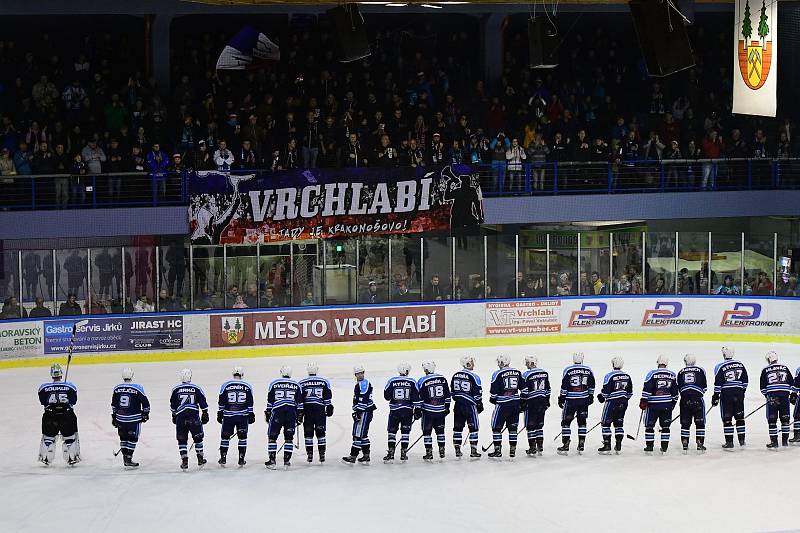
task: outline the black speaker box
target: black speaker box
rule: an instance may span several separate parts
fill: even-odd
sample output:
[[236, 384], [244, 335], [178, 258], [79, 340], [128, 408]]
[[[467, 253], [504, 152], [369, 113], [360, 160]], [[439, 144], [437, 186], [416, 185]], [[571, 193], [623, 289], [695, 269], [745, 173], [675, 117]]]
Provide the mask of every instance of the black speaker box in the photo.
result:
[[344, 63], [361, 59], [370, 55], [370, 51], [365, 24], [356, 4], [346, 4], [329, 9], [326, 13], [332, 23], [338, 45], [339, 60]]
[[529, 60], [529, 64], [530, 68], [554, 68], [559, 64], [555, 53], [557, 48], [555, 30], [552, 24], [544, 17], [536, 17], [538, 18], [528, 20]]
[[691, 45], [688, 38], [684, 19], [674, 6], [665, 0], [631, 0], [629, 4], [638, 41], [644, 57], [649, 76], [662, 77], [695, 66]]

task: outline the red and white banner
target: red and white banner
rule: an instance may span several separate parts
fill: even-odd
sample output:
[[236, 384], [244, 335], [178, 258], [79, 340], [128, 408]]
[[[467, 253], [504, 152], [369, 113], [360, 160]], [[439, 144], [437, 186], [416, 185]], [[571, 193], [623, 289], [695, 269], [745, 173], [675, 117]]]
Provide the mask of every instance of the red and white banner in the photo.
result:
[[776, 95], [778, 60], [778, 0], [764, 0], [760, 3], [756, 0], [736, 0], [735, 5], [736, 12], [734, 33], [733, 108], [734, 113], [775, 117], [776, 113]]
[[561, 302], [557, 300], [529, 300], [527, 301], [516, 301], [487, 303], [485, 313], [486, 327], [485, 331], [487, 335], [513, 335], [543, 333], [557, 333], [561, 331], [560, 318], [560, 310]]

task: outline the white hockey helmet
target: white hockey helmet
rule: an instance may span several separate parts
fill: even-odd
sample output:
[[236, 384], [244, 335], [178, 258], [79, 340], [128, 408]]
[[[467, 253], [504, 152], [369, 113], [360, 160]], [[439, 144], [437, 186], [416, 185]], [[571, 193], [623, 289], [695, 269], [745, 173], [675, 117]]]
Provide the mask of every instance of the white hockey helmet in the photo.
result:
[[353, 367], [353, 371], [354, 375], [361, 374], [365, 373], [365, 369], [363, 365], [359, 364]]
[[695, 355], [691, 353], [687, 353], [684, 357], [684, 362], [686, 366], [694, 366], [696, 363], [696, 357]]
[[126, 368], [123, 368], [121, 376], [122, 376], [123, 381], [130, 381], [134, 378], [134, 373], [133, 369], [129, 367], [124, 367]]
[[51, 365], [50, 370], [50, 375], [52, 379], [61, 379], [63, 376], [62, 368], [61, 368], [60, 364], [56, 363]]
[[583, 364], [584, 360], [584, 353], [582, 352], [574, 352], [572, 356], [573, 362], [575, 364]]
[[239, 366], [235, 366], [232, 371], [232, 376], [235, 377], [243, 378], [244, 374], [243, 369], [243, 367]]
[[735, 350], [731, 347], [723, 346], [721, 350], [722, 352], [723, 358], [727, 360], [733, 359], [735, 355]]
[[611, 359], [612, 368], [616, 370], [620, 370], [622, 369], [624, 365], [624, 361], [623, 357], [619, 356], [616, 356]]
[[770, 351], [766, 353], [765, 357], [766, 361], [770, 364], [775, 364], [778, 360], [778, 356], [776, 352], [774, 351]]
[[462, 357], [461, 356], [460, 362], [461, 366], [466, 369], [473, 370], [475, 366], [475, 360], [473, 356], [471, 355], [466, 355]]
[[402, 362], [398, 364], [397, 369], [398, 374], [402, 376], [406, 376], [410, 373], [411, 367], [412, 366], [408, 363], [406, 362]]
[[309, 376], [316, 376], [318, 373], [319, 369], [318, 364], [314, 363], [316, 362], [312, 362], [307, 364], [307, 372]]
[[292, 374], [292, 369], [289, 365], [285, 365], [281, 367], [279, 372], [280, 372], [281, 377], [288, 378], [290, 378]]
[[436, 369], [436, 365], [435, 362], [431, 361], [426, 361], [422, 363], [422, 367], [425, 373], [428, 374], [434, 373]]
[[505, 368], [510, 366], [510, 357], [505, 354], [501, 354], [497, 356], [496, 361], [499, 368]]
[[179, 376], [182, 383], [187, 383], [191, 382], [192, 378], [192, 372], [189, 368], [184, 368], [179, 372]]
[[530, 369], [536, 368], [538, 365], [538, 359], [536, 355], [527, 355], [524, 359], [524, 363], [527, 368]]
[[657, 361], [657, 365], [661, 366], [662, 365], [667, 366], [669, 363], [669, 359], [665, 354], [664, 356], [663, 354], [658, 356]]

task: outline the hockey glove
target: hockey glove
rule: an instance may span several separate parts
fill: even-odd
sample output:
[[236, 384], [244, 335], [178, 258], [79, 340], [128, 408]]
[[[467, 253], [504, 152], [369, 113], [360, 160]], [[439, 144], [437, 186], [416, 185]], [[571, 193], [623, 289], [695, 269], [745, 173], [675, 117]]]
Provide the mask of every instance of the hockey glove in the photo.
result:
[[117, 428], [118, 426], [115, 416], [115, 415], [112, 414], [111, 417], [111, 423], [114, 428]]
[[202, 412], [201, 419], [201, 423], [204, 425], [208, 423], [209, 421], [209, 415], [207, 410], [203, 410]]
[[142, 412], [142, 423], [146, 423], [149, 419], [149, 414], [148, 412], [144, 412], [143, 414]]
[[549, 397], [548, 397], [545, 404], [545, 409], [547, 409], [551, 406], [550, 399]]
[[256, 419], [255, 416], [255, 414], [251, 412], [248, 416], [248, 424], [254, 424]]
[[265, 421], [268, 422], [270, 421], [272, 409], [267, 409], [264, 411], [265, 417]]
[[352, 417], [354, 422], [358, 420], [359, 414], [355, 411], [352, 412]]
[[520, 410], [522, 411], [526, 411], [527, 409], [527, 400], [521, 399], [520, 402]]
[[648, 403], [646, 399], [640, 399], [640, 401], [639, 406], [641, 410], [646, 410], [648, 405]]
[[591, 395], [589, 395], [588, 400], [588, 405], [592, 405], [594, 402], [594, 397]]
[[793, 405], [797, 404], [798, 394], [793, 392], [793, 393], [790, 394], [790, 403]]
[[176, 413], [175, 415], [173, 412], [172, 417], [172, 423], [175, 424], [177, 423]]
[[478, 401], [476, 407], [478, 415], [484, 411], [484, 407], [482, 401]]
[[490, 396], [489, 402], [494, 405], [496, 404], [496, 399], [491, 397]]
[[422, 411], [420, 408], [416, 408], [415, 410], [414, 408], [414, 420], [419, 420], [422, 416]]
[[720, 394], [716, 392], [715, 392], [712, 397], [712, 406], [715, 406], [719, 404], [720, 400]]
[[222, 411], [218, 411], [217, 414], [217, 419], [218, 423], [222, 424], [223, 420], [223, 413]]
[[298, 412], [296, 416], [296, 421], [297, 425], [301, 425], [303, 422], [304, 417], [304, 413], [301, 411], [302, 412]]
[[333, 415], [334, 411], [334, 406], [332, 405], [327, 405], [326, 408], [326, 415], [327, 417], [331, 417]]
[[597, 395], [597, 399], [599, 403], [603, 403], [605, 402], [605, 398], [603, 394], [601, 393]]
[[561, 394], [558, 398], [558, 404], [559, 408], [563, 409], [564, 407], [565, 401], [565, 397], [562, 395]]
[[449, 415], [451, 411], [449, 405], [446, 408], [444, 413], [445, 417]]

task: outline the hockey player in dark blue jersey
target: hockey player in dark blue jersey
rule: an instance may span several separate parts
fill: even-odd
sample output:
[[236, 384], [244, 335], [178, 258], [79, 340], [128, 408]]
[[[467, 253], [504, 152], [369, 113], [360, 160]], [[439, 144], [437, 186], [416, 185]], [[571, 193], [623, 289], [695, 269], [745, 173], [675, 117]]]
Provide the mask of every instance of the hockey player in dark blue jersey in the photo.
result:
[[69, 465], [73, 466], [81, 460], [77, 423], [74, 407], [77, 402], [77, 387], [71, 382], [63, 381], [63, 373], [60, 365], [54, 363], [50, 369], [51, 381], [40, 386], [38, 390], [38, 396], [40, 403], [44, 408], [42, 419], [42, 437], [40, 445], [39, 460], [46, 465], [52, 464], [55, 455], [56, 441], [59, 434], [63, 437], [63, 453], [64, 459]]
[[181, 384], [174, 387], [171, 394], [170, 403], [172, 415], [172, 421], [175, 425], [179, 451], [181, 458], [181, 469], [188, 470], [188, 437], [190, 433], [193, 440], [198, 463], [201, 468], [208, 461], [204, 458], [203, 447], [204, 436], [203, 425], [207, 424], [209, 420], [207, 400], [203, 390], [191, 382], [192, 372], [187, 368], [180, 371]]
[[545, 413], [550, 406], [551, 387], [547, 371], [538, 367], [538, 358], [534, 355], [527, 355], [524, 361], [527, 370], [522, 374], [521, 397], [521, 406], [523, 410], [529, 448], [525, 453], [529, 456], [542, 456], [544, 436], [543, 431]]
[[288, 365], [280, 368], [280, 378], [276, 379], [269, 385], [265, 417], [268, 424], [268, 461], [265, 462], [265, 466], [270, 469], [276, 469], [277, 440], [282, 431], [284, 439], [283, 452], [284, 467], [288, 469], [291, 465], [290, 461], [293, 453], [293, 440], [297, 426], [302, 423], [303, 415], [303, 403], [300, 385], [295, 381], [291, 379], [292, 369]]
[[720, 404], [721, 415], [724, 429], [725, 443], [722, 448], [728, 450], [732, 450], [734, 446], [733, 442], [734, 428], [731, 420], [736, 419], [736, 431], [740, 446], [745, 446], [746, 440], [746, 430], [744, 408], [744, 398], [748, 383], [748, 375], [746, 369], [742, 363], [734, 359], [734, 348], [722, 347], [722, 353], [724, 361], [716, 365], [715, 369], [714, 392], [712, 399], [712, 405]]
[[493, 374], [490, 387], [490, 403], [494, 404], [495, 408], [492, 419], [492, 426], [494, 450], [487, 457], [502, 458], [502, 432], [505, 427], [508, 431], [509, 449], [509, 454], [511, 458], [515, 457], [517, 441], [517, 430], [519, 422], [520, 408], [520, 390], [522, 386], [522, 375], [520, 371], [510, 367], [510, 359], [508, 355], [502, 354], [496, 358], [498, 369]]
[[655, 437], [655, 424], [660, 422], [661, 442], [661, 450], [662, 454], [667, 452], [670, 438], [670, 428], [673, 410], [678, 399], [678, 387], [676, 374], [667, 368], [669, 360], [666, 356], [660, 355], [657, 360], [657, 369], [650, 371], [645, 378], [640, 403], [640, 409], [645, 410], [645, 439], [646, 445], [644, 452], [652, 453]]
[[793, 424], [793, 431], [794, 433], [793, 438], [790, 439], [789, 443], [800, 443], [800, 403], [798, 400], [798, 394], [800, 394], [800, 366], [796, 371], [793, 386], [793, 390], [790, 396], [790, 403], [794, 405]]
[[112, 414], [112, 426], [117, 428], [120, 441], [120, 449], [123, 456], [124, 467], [131, 468], [139, 467], [139, 463], [132, 460], [133, 455], [139, 438], [141, 424], [149, 421], [150, 403], [141, 385], [133, 383], [134, 371], [130, 368], [124, 368], [122, 372], [123, 382], [113, 389], [111, 404]]
[[[353, 405], [353, 427], [352, 434], [353, 438], [350, 455], [342, 458], [344, 462], [352, 464], [357, 461], [363, 464], [370, 464], [370, 450], [369, 429], [376, 407], [373, 400], [373, 387], [365, 377], [365, 370], [363, 366], [357, 364], [353, 369], [356, 384], [354, 388]], [[363, 456], [358, 458], [359, 451]]]
[[677, 380], [680, 396], [680, 408], [681, 440], [683, 452], [687, 453], [689, 445], [691, 426], [694, 421], [695, 427], [696, 444], [698, 452], [704, 452], [706, 449], [704, 445], [706, 420], [705, 411], [704, 395], [707, 389], [707, 379], [704, 369], [696, 365], [696, 355], [687, 353], [684, 357], [685, 367], [680, 370], [677, 375]]
[[307, 462], [313, 462], [314, 435], [317, 439], [320, 462], [324, 462], [326, 453], [326, 432], [327, 418], [333, 415], [332, 395], [330, 382], [325, 378], [318, 376], [318, 365], [310, 362], [307, 366], [308, 377], [299, 380], [303, 401], [303, 427], [305, 448], [307, 455]]
[[579, 453], [583, 452], [587, 430], [586, 426], [588, 414], [588, 408], [594, 401], [595, 378], [593, 373], [589, 367], [583, 364], [584, 356], [582, 352], [573, 353], [573, 365], [566, 367], [564, 371], [558, 400], [559, 406], [562, 410], [562, 446], [557, 449], [557, 453], [564, 455], [568, 454], [571, 438], [571, 424], [573, 419], [577, 418], [579, 440], [577, 448]]
[[480, 377], [474, 372], [475, 360], [473, 356], [463, 356], [460, 361], [463, 368], [453, 375], [450, 382], [450, 387], [454, 403], [453, 410], [454, 415], [453, 440], [456, 457], [462, 457], [461, 447], [463, 442], [462, 432], [465, 425], [469, 428], [470, 458], [480, 458], [481, 454], [478, 451], [479, 414], [483, 411], [482, 394], [482, 387]]
[[624, 436], [624, 419], [629, 400], [633, 394], [632, 381], [630, 375], [622, 371], [624, 361], [622, 357], [618, 356], [611, 359], [612, 369], [604, 378], [601, 391], [597, 396], [598, 401], [605, 404], [601, 417], [603, 446], [597, 450], [601, 454], [611, 454], [612, 423], [614, 427], [615, 444], [614, 450], [618, 455], [621, 451], [622, 443]]
[[218, 462], [221, 466], [225, 466], [227, 462], [227, 455], [230, 444], [230, 440], [235, 432], [237, 437], [238, 451], [238, 466], [243, 467], [246, 463], [245, 458], [247, 447], [247, 441], [249, 426], [255, 422], [253, 391], [251, 385], [243, 379], [243, 368], [237, 365], [232, 372], [232, 379], [224, 383], [220, 388], [218, 403], [217, 421], [221, 424], [220, 457]]
[[409, 437], [413, 421], [414, 406], [420, 402], [415, 380], [409, 377], [411, 366], [404, 362], [397, 366], [398, 375], [389, 379], [384, 387], [384, 397], [389, 403], [389, 412], [387, 428], [388, 434], [388, 446], [387, 455], [382, 459], [386, 462], [394, 460], [396, 447], [396, 435], [399, 428], [401, 435], [401, 461], [407, 461], [407, 452], [409, 445]]
[[770, 443], [766, 444], [769, 449], [778, 449], [778, 433], [777, 422], [780, 418], [781, 425], [782, 445], [788, 447], [790, 432], [790, 398], [793, 388], [793, 380], [791, 371], [787, 366], [778, 363], [778, 356], [776, 352], [771, 351], [766, 354], [767, 365], [762, 371], [760, 378], [760, 388], [766, 399], [766, 413], [769, 429]]
[[422, 425], [423, 437], [426, 453], [423, 459], [430, 462], [433, 458], [432, 445], [433, 447], [432, 433], [436, 432], [440, 458], [445, 458], [445, 420], [450, 411], [451, 394], [447, 380], [441, 375], [435, 372], [437, 366], [431, 361], [425, 361], [422, 365], [425, 375], [417, 381], [417, 387], [419, 394], [419, 402], [415, 410], [415, 419], [422, 418]]

